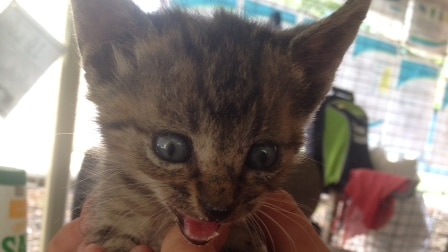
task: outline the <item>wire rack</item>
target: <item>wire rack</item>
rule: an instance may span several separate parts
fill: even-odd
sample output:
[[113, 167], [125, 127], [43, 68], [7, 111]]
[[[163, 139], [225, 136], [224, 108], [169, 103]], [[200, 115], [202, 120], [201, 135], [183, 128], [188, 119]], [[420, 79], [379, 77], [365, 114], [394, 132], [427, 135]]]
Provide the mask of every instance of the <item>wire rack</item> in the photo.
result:
[[[410, 197], [395, 198], [395, 208], [393, 216], [387, 225], [377, 230], [370, 231], [366, 234], [356, 236], [344, 242], [342, 238], [344, 231], [340, 225], [332, 225], [333, 229], [330, 232], [328, 243], [338, 251], [363, 252], [448, 252], [448, 209], [443, 209], [443, 206], [426, 206], [424, 203], [425, 194], [417, 193]], [[321, 202], [313, 218], [324, 227], [328, 227], [327, 223], [332, 220], [333, 204], [335, 208], [336, 215], [340, 216], [344, 204], [341, 200], [334, 205], [331, 197], [325, 195], [321, 198]], [[439, 199], [443, 201], [448, 201], [448, 195], [439, 195]]]

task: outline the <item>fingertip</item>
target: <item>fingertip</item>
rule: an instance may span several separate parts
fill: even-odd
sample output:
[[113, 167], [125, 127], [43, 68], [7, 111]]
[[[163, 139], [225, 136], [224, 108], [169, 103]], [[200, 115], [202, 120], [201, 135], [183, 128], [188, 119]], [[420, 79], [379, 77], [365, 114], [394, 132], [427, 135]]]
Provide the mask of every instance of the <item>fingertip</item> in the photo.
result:
[[185, 239], [177, 226], [171, 229], [167, 234], [162, 243], [162, 247], [161, 251], [164, 252], [179, 251], [179, 249], [183, 247], [185, 252], [186, 251], [195, 251], [193, 250], [189, 250], [190, 246], [189, 242]]
[[77, 248], [82, 242], [83, 237], [80, 228], [80, 223], [81, 219], [79, 218], [63, 226], [58, 232], [52, 239], [49, 245], [49, 252], [69, 251], [73, 251], [77, 249]]
[[104, 251], [100, 246], [91, 244], [90, 245], [84, 246], [80, 246], [78, 250], [76, 251], [79, 252], [104, 252]]

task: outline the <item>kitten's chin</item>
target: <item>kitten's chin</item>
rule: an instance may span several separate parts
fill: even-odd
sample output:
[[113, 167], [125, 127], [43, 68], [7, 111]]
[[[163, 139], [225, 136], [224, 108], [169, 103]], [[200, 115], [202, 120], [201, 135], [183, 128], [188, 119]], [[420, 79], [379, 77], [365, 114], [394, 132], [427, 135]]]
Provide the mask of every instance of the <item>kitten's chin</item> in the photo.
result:
[[199, 220], [189, 216], [178, 213], [176, 215], [177, 221], [181, 231], [188, 241], [189, 240], [192, 244], [199, 245], [204, 245], [206, 244], [219, 235], [218, 231], [221, 225], [216, 222], [211, 222]]

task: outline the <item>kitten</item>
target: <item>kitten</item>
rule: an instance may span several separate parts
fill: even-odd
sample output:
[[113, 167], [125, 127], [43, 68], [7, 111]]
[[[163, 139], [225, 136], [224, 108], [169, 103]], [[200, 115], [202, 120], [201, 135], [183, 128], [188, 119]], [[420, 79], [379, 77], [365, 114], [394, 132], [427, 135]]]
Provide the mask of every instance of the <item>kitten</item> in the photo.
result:
[[304, 129], [330, 87], [336, 71], [346, 50], [355, 38], [359, 26], [366, 14], [370, 0], [350, 0], [330, 17], [308, 26], [300, 26], [284, 31], [272, 31], [266, 26], [245, 20], [224, 11], [217, 11], [212, 18], [189, 14], [179, 10], [164, 10], [150, 14], [143, 13], [131, 0], [72, 0], [76, 32], [86, 78], [89, 85], [89, 99], [97, 105], [98, 117], [103, 143], [98, 181], [90, 196], [88, 241], [102, 245], [108, 251], [126, 251], [138, 244], [148, 244], [157, 251], [168, 229], [177, 223], [187, 239], [196, 244], [204, 244], [216, 236], [222, 223], [233, 223], [233, 229], [224, 251], [266, 251], [265, 247], [247, 220], [257, 211], [266, 192], [277, 190], [290, 171], [300, 167], [299, 149], [304, 141]]

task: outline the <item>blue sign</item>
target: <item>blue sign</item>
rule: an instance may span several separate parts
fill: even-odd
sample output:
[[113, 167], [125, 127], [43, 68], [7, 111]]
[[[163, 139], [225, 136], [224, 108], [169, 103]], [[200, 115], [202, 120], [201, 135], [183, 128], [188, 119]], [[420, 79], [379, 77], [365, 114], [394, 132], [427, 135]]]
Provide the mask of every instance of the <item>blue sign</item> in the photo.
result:
[[401, 66], [400, 74], [399, 76], [398, 87], [400, 87], [406, 84], [406, 82], [413, 80], [420, 79], [430, 79], [437, 80], [439, 76], [439, 69], [432, 66], [431, 66], [408, 60], [403, 60]]
[[398, 46], [394, 44], [384, 41], [369, 37], [365, 36], [359, 35], [356, 40], [355, 45], [354, 56], [357, 56], [370, 51], [371, 52], [382, 52], [393, 55], [398, 55]]
[[294, 25], [297, 23], [297, 18], [295, 13], [288, 12], [277, 9], [274, 7], [263, 4], [256, 1], [251, 0], [247, 0], [245, 3], [244, 8], [244, 16], [250, 18], [259, 16], [270, 17], [274, 12], [278, 12], [280, 13], [282, 22], [285, 22]]
[[237, 0], [190, 0], [172, 0], [173, 5], [177, 7], [194, 7], [205, 6], [203, 7], [212, 6], [216, 6], [232, 8], [237, 8]]

